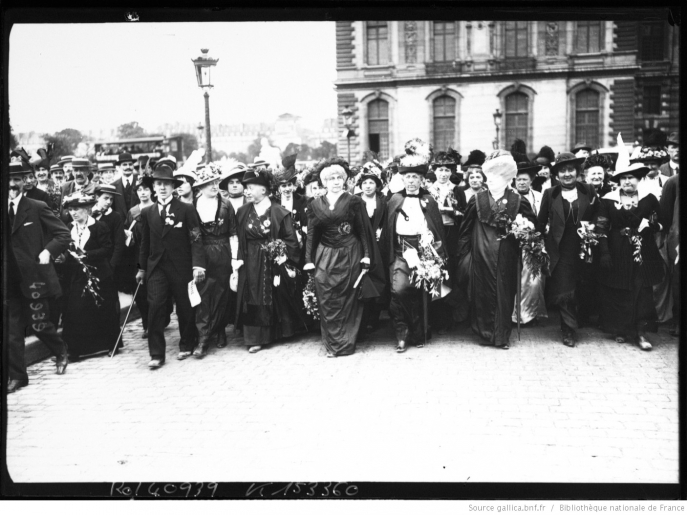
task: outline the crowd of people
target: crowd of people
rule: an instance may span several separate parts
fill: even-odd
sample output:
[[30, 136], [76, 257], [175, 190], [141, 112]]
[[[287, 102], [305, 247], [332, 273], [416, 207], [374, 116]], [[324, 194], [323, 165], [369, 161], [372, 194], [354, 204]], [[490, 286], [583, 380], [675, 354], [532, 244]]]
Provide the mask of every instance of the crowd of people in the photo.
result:
[[69, 362], [107, 353], [116, 354], [127, 343], [122, 340], [118, 291], [134, 295], [149, 346], [151, 370], [164, 366], [166, 354], [165, 329], [175, 311], [179, 329], [178, 360], [205, 357], [210, 346], [226, 347], [228, 326], [251, 353], [309, 331], [319, 331], [328, 358], [353, 354], [361, 337], [379, 330], [386, 310], [396, 335], [395, 352], [424, 347], [433, 334], [447, 334], [468, 323], [483, 345], [509, 349], [513, 328], [536, 324], [553, 309], [559, 312], [562, 344], [576, 347], [579, 327], [595, 325], [620, 343], [628, 341], [647, 351], [653, 347], [647, 334], [672, 318], [671, 334], [678, 337], [680, 316], [679, 237], [679, 136], [655, 131], [631, 153], [618, 134], [617, 154], [603, 154], [583, 144], [557, 154], [546, 146], [531, 160], [522, 141], [516, 140], [510, 150], [472, 151], [465, 161], [454, 149], [436, 152], [419, 138], [407, 141], [404, 153], [384, 163], [369, 151], [357, 168], [340, 157], [320, 161], [313, 169], [297, 170], [296, 155], [285, 156], [281, 163], [201, 163], [196, 154], [180, 167], [171, 155], [152, 162], [120, 153], [116, 164], [94, 165], [84, 158], [51, 155], [51, 149], [41, 149], [33, 158], [22, 149], [13, 150], [9, 167], [8, 246], [4, 256], [7, 273], [5, 315], [9, 328], [9, 392], [29, 384], [24, 359], [24, 337], [32, 332], [55, 353], [57, 374], [64, 373]]

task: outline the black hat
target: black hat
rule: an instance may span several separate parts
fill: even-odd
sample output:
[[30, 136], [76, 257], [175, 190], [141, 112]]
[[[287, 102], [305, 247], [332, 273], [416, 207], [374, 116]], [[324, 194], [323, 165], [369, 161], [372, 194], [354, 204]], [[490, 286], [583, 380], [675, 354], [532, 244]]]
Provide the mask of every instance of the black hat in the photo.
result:
[[469, 154], [467, 159], [464, 165], [465, 167], [476, 166], [482, 166], [487, 156], [482, 151], [475, 149], [477, 150], [472, 150]]
[[142, 185], [146, 187], [151, 190], [151, 191], [154, 196], [154, 180], [152, 176], [146, 175], [142, 175], [144, 176], [139, 176], [139, 179], [134, 189], [135, 190], [137, 190]]
[[562, 165], [568, 164], [572, 164], [576, 169], [579, 175], [581, 168], [581, 164], [585, 161], [585, 157], [576, 158], [574, 154], [566, 152], [558, 154], [556, 161], [550, 168], [553, 175], [557, 175], [559, 170]]
[[446, 152], [440, 152], [435, 155], [430, 165], [430, 169], [434, 170], [441, 167], [448, 167], [451, 171], [455, 171], [461, 162], [462, 156], [456, 151], [450, 147]]
[[162, 163], [164, 164], [158, 164], [153, 172], [152, 176], [153, 182], [156, 180], [165, 180], [173, 182], [175, 188], [180, 186], [182, 183], [182, 181], [174, 177], [174, 172], [169, 165]]
[[591, 152], [592, 148], [591, 146], [583, 142], [578, 142], [573, 148], [571, 152], [574, 154], [578, 152], [580, 150], [585, 150], [589, 152]]
[[643, 146], [648, 147], [657, 147], [662, 148], [666, 146], [667, 141], [667, 137], [666, 133], [661, 130], [657, 128], [651, 128], [644, 131], [643, 138]]
[[535, 159], [537, 163], [543, 166], [550, 167], [553, 162], [555, 162], [555, 154], [551, 147], [547, 146], [543, 146], [540, 150]]
[[380, 177], [377, 174], [365, 171], [360, 175], [357, 184], [358, 187], [361, 187], [363, 182], [366, 180], [373, 180], [377, 186], [378, 191], [383, 188], [383, 184]]
[[432, 154], [432, 146], [417, 138], [415, 138], [405, 143], [405, 154], [400, 158], [398, 170], [399, 174], [416, 173], [420, 175], [425, 175], [428, 170], [428, 163], [430, 162]]
[[293, 154], [282, 158], [282, 168], [275, 170], [272, 174], [275, 185], [278, 189], [279, 186], [292, 182], [295, 183], [297, 179], [297, 172], [295, 167], [295, 163], [297, 158], [297, 154]]
[[528, 161], [521, 161], [517, 163], [517, 169], [516, 176], [522, 173], [527, 173], [533, 180], [538, 171], [541, 170], [542, 166], [534, 164]]
[[10, 176], [15, 175], [23, 175], [30, 172], [33, 172], [33, 170], [28, 163], [20, 159], [16, 159], [11, 161], [9, 165], [9, 172]]
[[316, 182], [320, 185], [319, 174], [317, 171], [313, 169], [304, 175], [303, 180], [303, 185], [306, 186], [311, 183]]
[[227, 190], [229, 181], [234, 178], [241, 180], [247, 169], [246, 165], [239, 162], [234, 165], [234, 168], [229, 171], [226, 177], [220, 183], [219, 188], [223, 190]]
[[677, 132], [672, 132], [666, 140], [666, 144], [670, 144], [679, 146], [679, 132], [675, 131]]
[[121, 164], [125, 162], [129, 162], [134, 163], [135, 161], [130, 153], [120, 153], [118, 157], [118, 164]]
[[103, 193], [107, 193], [118, 196], [121, 196], [121, 194], [117, 192], [116, 188], [112, 185], [108, 184], [100, 184], [95, 187], [94, 193], [97, 196]]
[[246, 186], [249, 184], [256, 184], [261, 185], [270, 190], [270, 175], [268, 171], [263, 169], [252, 169], [245, 172], [242, 179], [242, 183]]

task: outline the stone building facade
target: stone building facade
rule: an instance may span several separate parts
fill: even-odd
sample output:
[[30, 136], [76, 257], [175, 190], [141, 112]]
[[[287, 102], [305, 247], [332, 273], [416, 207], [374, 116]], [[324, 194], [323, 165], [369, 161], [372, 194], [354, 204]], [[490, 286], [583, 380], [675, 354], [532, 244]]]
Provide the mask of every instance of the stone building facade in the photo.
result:
[[[664, 11], [656, 11], [655, 19], [608, 21], [342, 21], [336, 23], [338, 113], [348, 107], [353, 111], [352, 132], [347, 131], [340, 115], [338, 149], [343, 156], [350, 136], [351, 161], [358, 163], [368, 148], [388, 158], [403, 152], [404, 142], [415, 136], [431, 142], [440, 151], [451, 145], [465, 156], [473, 149], [509, 148], [515, 137], [525, 140], [529, 153], [536, 153], [542, 145], [550, 145], [556, 152], [565, 151], [581, 140], [595, 147], [614, 146], [617, 133], [622, 131], [625, 141], [642, 141], [642, 128], [659, 127], [668, 133], [678, 129], [679, 99], [679, 28], [667, 22]], [[497, 109], [502, 115], [498, 139], [493, 115]]]

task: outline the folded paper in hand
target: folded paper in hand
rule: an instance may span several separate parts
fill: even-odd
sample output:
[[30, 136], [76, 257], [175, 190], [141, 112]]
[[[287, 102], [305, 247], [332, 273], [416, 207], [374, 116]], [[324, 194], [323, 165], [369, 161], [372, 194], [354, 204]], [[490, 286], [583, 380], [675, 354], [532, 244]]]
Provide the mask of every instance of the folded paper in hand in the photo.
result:
[[192, 307], [198, 306], [201, 302], [201, 298], [196, 286], [195, 280], [191, 280], [188, 285], [188, 293], [190, 302]]
[[238, 282], [238, 270], [234, 270], [230, 277], [229, 283], [230, 287], [230, 288], [233, 292], [237, 292]]
[[416, 249], [412, 248], [407, 248], [403, 253], [403, 257], [407, 263], [410, 268], [417, 268], [420, 263], [420, 260]]

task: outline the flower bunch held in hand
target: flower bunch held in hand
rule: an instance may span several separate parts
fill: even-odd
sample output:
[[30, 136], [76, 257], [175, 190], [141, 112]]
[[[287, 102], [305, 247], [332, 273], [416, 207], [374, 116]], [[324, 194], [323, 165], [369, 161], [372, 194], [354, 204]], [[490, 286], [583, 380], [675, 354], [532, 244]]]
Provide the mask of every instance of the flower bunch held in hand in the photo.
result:
[[409, 245], [405, 244], [403, 255], [412, 271], [410, 276], [410, 280], [416, 288], [425, 290], [432, 296], [439, 296], [441, 291], [441, 283], [449, 278], [448, 272], [445, 268], [444, 260], [440, 257], [433, 246], [434, 240], [432, 233], [428, 230], [420, 236], [419, 248], [416, 249]]
[[543, 272], [548, 273], [550, 258], [546, 250], [543, 236], [535, 230], [534, 224], [525, 218], [519, 213], [510, 225], [507, 235], [513, 235], [518, 242], [521, 249], [524, 250], [524, 260], [531, 270], [534, 276], [537, 277]]
[[99, 292], [99, 279], [95, 274], [95, 267], [84, 262], [86, 255], [83, 251], [71, 243], [67, 251], [81, 267], [87, 279], [82, 295], [83, 297], [88, 292], [93, 299], [97, 307], [100, 307], [103, 299]]
[[284, 241], [280, 239], [275, 239], [277, 240], [272, 240], [265, 244], [261, 244], [261, 248], [267, 253], [268, 259], [278, 265], [279, 265], [286, 261], [286, 245]]
[[314, 276], [310, 274], [307, 282], [303, 292], [303, 300], [305, 311], [310, 315], [316, 320], [319, 320], [319, 310], [318, 303], [315, 292], [314, 281]]
[[606, 237], [606, 235], [594, 231], [594, 225], [582, 222], [582, 227], [578, 228], [577, 232], [581, 239], [581, 248], [579, 256], [587, 263], [591, 263], [593, 259], [592, 251], [592, 247], [598, 245], [600, 238]]

